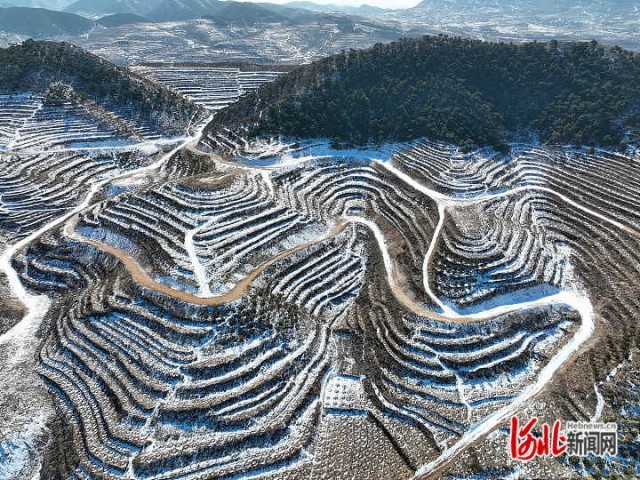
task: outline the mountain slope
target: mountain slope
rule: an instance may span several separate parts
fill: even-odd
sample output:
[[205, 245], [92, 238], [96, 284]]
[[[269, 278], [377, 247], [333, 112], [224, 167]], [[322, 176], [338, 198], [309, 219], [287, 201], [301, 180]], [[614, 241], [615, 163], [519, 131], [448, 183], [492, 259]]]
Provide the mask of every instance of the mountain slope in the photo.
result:
[[632, 13], [638, 6], [637, 0], [620, 0], [605, 2], [598, 0], [475, 0], [468, 1], [455, 0], [424, 0], [416, 6], [412, 10], [427, 10], [444, 15], [450, 10], [454, 10], [473, 14], [479, 12], [508, 12], [513, 15], [525, 18], [533, 13], [548, 15], [566, 13], [572, 11], [579, 14], [600, 14], [625, 12]]
[[74, 91], [74, 95], [88, 102], [117, 113], [118, 115], [139, 125], [147, 125], [167, 133], [183, 132], [194, 116], [202, 114], [201, 110], [190, 101], [164, 87], [160, 86], [106, 61], [77, 47], [63, 43], [28, 40], [21, 44], [0, 50], [0, 93], [47, 92], [54, 86], [63, 84]]
[[640, 106], [640, 55], [617, 48], [605, 49], [595, 43], [546, 44], [532, 43], [519, 46], [450, 38], [441, 36], [407, 40], [337, 55], [297, 69], [219, 113], [209, 131], [222, 127], [243, 128], [248, 126], [250, 135], [281, 134], [294, 137], [325, 137], [341, 142], [359, 143], [410, 140], [423, 137], [466, 145], [492, 145], [506, 148], [505, 141], [525, 136], [539, 138], [547, 142], [598, 145], [620, 145], [637, 135]]
[[198, 18], [202, 16], [213, 14], [225, 7], [228, 3], [224, 1], [216, 0], [192, 0], [187, 2], [182, 0], [163, 0], [152, 9], [144, 16], [152, 20], [160, 22], [184, 20]]
[[75, 35], [79, 35], [87, 32], [94, 26], [94, 22], [77, 15], [38, 8], [16, 7], [10, 7], [8, 8], [0, 8], [0, 30], [39, 39], [57, 36]]
[[97, 20], [96, 23], [105, 27], [116, 27], [124, 25], [134, 24], [139, 23], [147, 23], [150, 21], [145, 18], [139, 15], [134, 14], [130, 13], [115, 13], [117, 14], [108, 15]]
[[344, 5], [330, 4], [322, 4], [306, 1], [294, 1], [284, 4], [288, 7], [304, 9], [317, 12], [339, 12], [364, 15], [377, 15], [386, 13], [390, 10], [365, 4], [363, 4], [357, 7]]
[[144, 15], [160, 3], [160, 0], [101, 0], [98, 2], [94, 0], [78, 0], [74, 3], [65, 9], [68, 12], [75, 13], [87, 16], [100, 16], [121, 13]]
[[287, 21], [289, 17], [271, 10], [267, 7], [251, 3], [235, 2], [228, 2], [230, 3], [212, 15], [208, 15], [204, 18], [209, 18], [219, 23], [228, 24], [250, 25], [258, 23], [274, 23]]

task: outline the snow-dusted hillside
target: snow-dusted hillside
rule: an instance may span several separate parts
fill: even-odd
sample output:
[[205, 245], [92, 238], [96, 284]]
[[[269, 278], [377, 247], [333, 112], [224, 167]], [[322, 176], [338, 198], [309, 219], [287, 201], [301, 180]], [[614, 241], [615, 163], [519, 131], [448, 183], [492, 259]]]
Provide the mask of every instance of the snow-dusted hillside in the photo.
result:
[[[128, 118], [126, 111], [74, 100], [64, 85], [45, 91], [0, 95], [0, 360], [0, 478], [149, 479], [280, 478], [325, 479], [493, 478], [570, 477], [588, 467], [567, 462], [517, 464], [505, 459], [508, 441], [501, 426], [515, 413], [568, 420], [615, 419], [623, 426], [623, 452], [632, 451], [636, 414], [634, 375], [637, 361], [640, 273], [639, 161], [637, 153], [512, 143], [508, 154], [486, 149], [467, 151], [456, 146], [422, 139], [407, 143], [337, 150], [326, 140], [249, 139], [225, 129], [208, 129], [201, 113], [177, 133]], [[276, 76], [277, 69], [248, 72], [228, 67], [166, 65], [136, 69], [212, 110]], [[630, 463], [621, 456], [606, 460], [609, 472], [623, 473]]]

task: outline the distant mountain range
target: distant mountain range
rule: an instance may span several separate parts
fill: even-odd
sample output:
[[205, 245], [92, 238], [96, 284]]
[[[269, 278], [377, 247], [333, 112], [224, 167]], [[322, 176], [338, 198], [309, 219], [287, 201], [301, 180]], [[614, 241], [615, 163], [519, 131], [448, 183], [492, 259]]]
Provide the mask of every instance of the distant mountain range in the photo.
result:
[[371, 7], [340, 7], [336, 5], [321, 5], [310, 2], [295, 2], [285, 5], [280, 5], [268, 3], [260, 4], [245, 2], [241, 3], [237, 2], [216, 0], [153, 0], [149, 1], [137, 0], [106, 0], [98, 3], [93, 0], [79, 0], [68, 7], [65, 11], [91, 17], [98, 17], [108, 14], [122, 13], [138, 15], [155, 22], [178, 21], [204, 17], [214, 17], [220, 12], [225, 11], [219, 19], [223, 21], [247, 24], [258, 22], [265, 23], [272, 23], [302, 16], [301, 12], [308, 12], [322, 13], [332, 11], [338, 11], [364, 14], [385, 11]]
[[340, 12], [363, 15], [376, 15], [389, 12], [389, 10], [365, 4], [357, 7], [343, 5], [329, 4], [318, 4], [307, 1], [293, 1], [285, 4], [287, 7], [296, 8], [300, 8], [313, 11], [322, 12]]
[[480, 19], [487, 19], [495, 16], [508, 14], [513, 18], [528, 19], [532, 21], [537, 21], [541, 18], [554, 19], [559, 22], [575, 16], [590, 17], [600, 17], [608, 15], [639, 15], [640, 5], [639, 0], [617, 0], [613, 1], [591, 0], [424, 0], [410, 10], [417, 11], [426, 11], [438, 18], [444, 18], [452, 13], [456, 16], [476, 17]]
[[[332, 18], [330, 13], [308, 10], [267, 3], [256, 3], [210, 0], [198, 0], [188, 3], [178, 0], [163, 0], [149, 3], [136, 0], [108, 0], [99, 4], [91, 0], [79, 0], [62, 12], [37, 8], [15, 7], [0, 10], [5, 15], [0, 15], [0, 30], [36, 39], [42, 39], [78, 35], [87, 32], [97, 24], [106, 27], [115, 27], [137, 23], [179, 21], [197, 18], [206, 18], [222, 25], [235, 24], [242, 26], [275, 23], [298, 24], [323, 19], [350, 29], [354, 23], [346, 16]], [[148, 9], [155, 4], [155, 8]]]
[[[217, 0], [75, 0], [0, 0], [0, 6], [51, 6], [93, 22], [99, 27], [92, 30], [88, 36], [73, 34], [78, 31], [86, 32], [88, 23], [72, 17], [54, 17], [41, 11], [14, 10], [4, 14], [0, 27], [0, 43], [7, 45], [26, 37], [36, 38], [65, 39], [121, 63], [144, 61], [150, 53], [157, 62], [160, 54], [153, 46], [160, 37], [164, 39], [167, 58], [181, 58], [186, 54], [191, 60], [208, 61], [209, 50], [215, 43], [217, 55], [225, 56], [232, 52], [233, 60], [250, 58], [254, 61], [305, 61], [345, 49], [367, 47], [375, 43], [428, 34], [436, 34], [510, 42], [559, 40], [563, 41], [596, 40], [602, 43], [640, 51], [640, 0], [605, 1], [601, 0], [424, 0], [414, 8], [403, 10], [384, 10], [364, 5], [360, 7], [344, 7], [337, 5], [320, 5], [303, 0], [297, 0], [284, 4], [238, 2]], [[121, 27], [144, 22], [165, 23], [161, 26], [148, 25], [142, 29]], [[213, 35], [201, 26], [212, 22], [218, 33]], [[256, 27], [264, 33], [258, 43], [254, 38]], [[112, 48], [113, 40], [119, 42], [117, 51]], [[187, 25], [169, 22], [192, 22]]]
[[148, 23], [151, 21], [141, 16], [131, 13], [115, 13], [117, 14], [107, 15], [98, 19], [96, 23], [102, 26], [110, 28], [111, 27], [116, 27], [140, 23]]
[[[214, 15], [235, 2], [218, 0], [102, 0], [0, 0], [0, 7], [11, 7], [15, 6], [59, 10], [94, 19], [115, 14], [133, 14], [155, 22], [178, 21]], [[277, 19], [273, 12], [281, 14], [283, 9], [291, 12], [284, 17], [291, 18], [293, 11], [301, 11], [321, 13], [334, 12], [362, 15], [375, 15], [389, 11], [380, 8], [364, 5], [357, 7], [343, 6], [332, 4], [323, 5], [307, 1], [294, 1], [284, 5], [280, 5], [267, 3], [262, 5], [269, 12], [251, 6], [246, 9], [250, 19], [243, 19], [237, 18], [235, 12], [241, 12], [242, 8], [235, 6], [228, 11], [236, 22], [250, 23], [255, 13], [261, 12], [267, 15], [267, 21], [273, 21]]]
[[272, 23], [281, 23], [291, 25], [296, 25], [317, 20], [330, 20], [334, 23], [340, 23], [344, 21], [349, 21], [349, 17], [339, 18], [331, 20], [331, 13], [316, 12], [299, 8], [293, 8], [282, 5], [267, 3], [229, 2], [225, 2], [224, 6], [214, 14], [210, 15], [204, 15], [203, 18], [208, 18], [219, 24], [232, 24], [245, 26]]
[[67, 12], [73, 13], [85, 16], [93, 17], [97, 17], [119, 13], [137, 14], [143, 16], [151, 10], [157, 5], [161, 3], [161, 0], [102, 0], [98, 1], [92, 0], [77, 0], [66, 8]]
[[247, 3], [231, 2], [212, 15], [207, 15], [206, 17], [218, 22], [225, 23], [232, 23], [236, 24], [249, 25], [257, 23], [275, 23], [288, 21], [289, 17], [280, 13], [260, 5]]
[[213, 14], [225, 7], [229, 3], [218, 0], [162, 0], [159, 2], [155, 0], [147, 4], [152, 7], [145, 11], [139, 11], [138, 13], [154, 21], [160, 22], [167, 21], [176, 21], [197, 18], [207, 15]]
[[98, 3], [93, 0], [79, 0], [66, 8], [67, 12], [94, 18], [116, 14], [133, 14], [155, 22], [179, 21], [200, 18], [210, 18], [228, 23], [250, 24], [255, 23], [271, 23], [290, 20], [294, 18], [302, 20], [312, 15], [331, 10], [309, 2], [302, 2], [299, 8], [294, 4], [287, 6], [268, 3], [256, 3], [213, 0], [153, 0], [149, 1], [137, 0], [106, 0]]
[[[613, 1], [587, 0], [424, 0], [406, 12], [427, 14], [434, 20], [445, 20], [451, 17], [489, 21], [501, 16], [509, 15], [511, 19], [520, 19], [535, 22], [543, 20], [559, 23], [571, 18], [602, 20], [602, 16], [637, 16], [640, 22], [640, 2], [636, 0], [619, 0]], [[62, 10], [94, 18], [119, 13], [136, 14], [154, 21], [169, 21], [190, 19], [213, 14], [222, 9], [229, 2], [221, 0], [55, 0], [0, 0], [0, 7], [9, 7], [16, 6]], [[373, 16], [388, 13], [393, 11], [364, 4], [358, 7], [329, 4], [319, 4], [304, 0], [295, 0], [281, 6], [285, 8], [302, 9], [315, 12], [339, 12], [357, 15]]]

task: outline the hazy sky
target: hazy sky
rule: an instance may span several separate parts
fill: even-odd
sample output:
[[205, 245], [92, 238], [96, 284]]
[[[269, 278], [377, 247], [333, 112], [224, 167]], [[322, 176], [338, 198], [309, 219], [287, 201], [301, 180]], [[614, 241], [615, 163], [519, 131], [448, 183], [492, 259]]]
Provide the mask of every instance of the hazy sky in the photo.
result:
[[[358, 6], [364, 4], [386, 8], [408, 8], [416, 5], [422, 0], [311, 0], [312, 2], [322, 4], [330, 4], [350, 6]], [[19, 5], [26, 5], [41, 6], [51, 8], [62, 8], [74, 2], [74, 0], [9, 0], [0, 0], [0, 7], [8, 6], [12, 4]], [[281, 4], [289, 2], [293, 0], [239, 0], [243, 1], [268, 2]], [[101, 0], [95, 0], [98, 4]]]
[[[314, 3], [323, 4], [345, 5], [350, 6], [358, 6], [364, 4], [385, 8], [405, 8], [412, 7], [418, 4], [422, 0], [347, 0], [310, 0]], [[293, 0], [254, 0], [257, 1], [266, 1], [272, 3], [287, 3]]]

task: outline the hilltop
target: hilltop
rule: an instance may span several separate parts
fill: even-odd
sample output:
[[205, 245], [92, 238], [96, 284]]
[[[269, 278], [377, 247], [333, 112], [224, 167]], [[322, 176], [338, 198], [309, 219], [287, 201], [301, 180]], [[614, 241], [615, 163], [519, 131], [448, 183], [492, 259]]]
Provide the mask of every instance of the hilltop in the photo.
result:
[[364, 144], [371, 142], [406, 141], [424, 137], [468, 146], [489, 145], [502, 149], [513, 139], [533, 139], [555, 144], [622, 146], [637, 136], [640, 105], [640, 55], [618, 48], [606, 48], [596, 43], [531, 43], [519, 44], [494, 43], [441, 36], [428, 36], [417, 39], [407, 39], [359, 51], [351, 50], [296, 69], [219, 113], [208, 131], [223, 128], [241, 129], [250, 136], [267, 135], [283, 135], [293, 137], [329, 138], [337, 142]]
[[230, 2], [213, 15], [208, 15], [204, 18], [209, 18], [217, 22], [227, 24], [231, 24], [252, 25], [258, 23], [274, 23], [287, 21], [288, 17], [261, 5], [250, 3], [234, 2]]
[[118, 113], [124, 117], [137, 123], [149, 123], [161, 126], [166, 132], [183, 131], [194, 116], [201, 113], [199, 107], [183, 97], [166, 88], [141, 77], [79, 48], [65, 43], [28, 40], [21, 44], [0, 50], [0, 93], [48, 92], [53, 84], [64, 84], [71, 88], [77, 96], [87, 101]]
[[157, 22], [164, 22], [185, 20], [198, 18], [202, 16], [212, 14], [222, 9], [228, 3], [218, 0], [192, 0], [188, 2], [177, 0], [163, 0], [160, 2], [154, 2], [154, 8], [144, 15], [145, 17]]
[[101, 18], [97, 20], [98, 24], [108, 28], [111, 27], [119, 27], [125, 25], [137, 24], [142, 23], [149, 23], [150, 21], [145, 18], [135, 14], [127, 13], [115, 13], [117, 14], [108, 15]]

